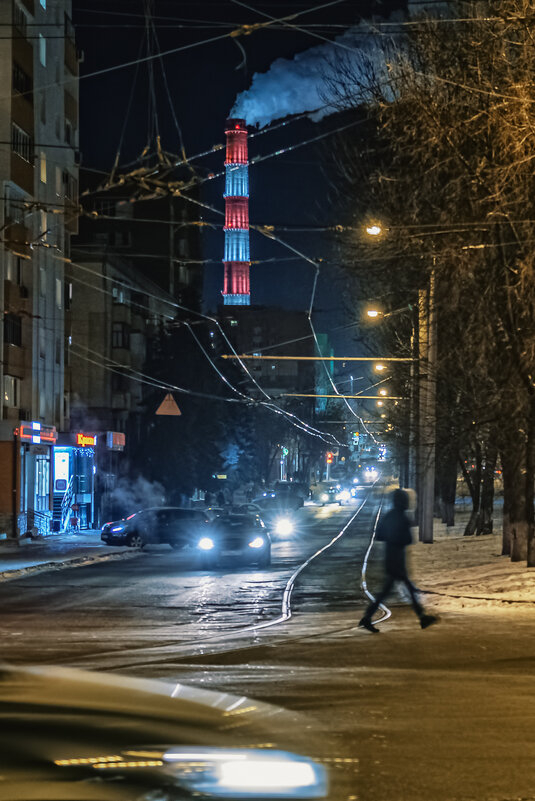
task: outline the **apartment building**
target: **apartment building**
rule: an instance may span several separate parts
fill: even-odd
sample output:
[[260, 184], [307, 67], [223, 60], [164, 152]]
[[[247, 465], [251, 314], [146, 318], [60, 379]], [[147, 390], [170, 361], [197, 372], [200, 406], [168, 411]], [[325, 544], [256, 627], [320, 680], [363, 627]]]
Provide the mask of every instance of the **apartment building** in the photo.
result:
[[49, 530], [52, 511], [53, 449], [59, 430], [68, 429], [69, 406], [64, 387], [64, 319], [66, 302], [64, 265], [70, 253], [70, 238], [77, 230], [78, 160], [78, 58], [70, 16], [71, 0], [4, 0], [0, 4], [0, 21], [3, 33], [11, 33], [0, 40], [0, 73], [3, 90], [0, 94], [0, 228], [2, 236], [0, 254], [0, 300], [5, 321], [0, 330], [1, 343], [0, 384], [3, 389], [2, 412], [0, 423], [0, 536], [17, 537], [31, 529]]

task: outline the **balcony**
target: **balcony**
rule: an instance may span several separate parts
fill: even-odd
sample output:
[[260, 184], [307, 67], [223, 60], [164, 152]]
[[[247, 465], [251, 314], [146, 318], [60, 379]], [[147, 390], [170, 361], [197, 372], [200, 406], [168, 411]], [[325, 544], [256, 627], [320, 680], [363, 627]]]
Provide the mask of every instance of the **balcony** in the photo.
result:
[[29, 368], [28, 363], [28, 353], [25, 348], [9, 344], [5, 344], [4, 347], [4, 373], [22, 379], [27, 377]]
[[[29, 257], [31, 253], [29, 244], [32, 238], [29, 229], [21, 223], [17, 222], [12, 222], [7, 217], [4, 233], [4, 241], [6, 246], [15, 254], [25, 257]], [[13, 157], [24, 164], [26, 163], [17, 156]], [[33, 182], [33, 168], [29, 165], [32, 172], [32, 184]], [[20, 182], [18, 185], [24, 188]]]
[[29, 292], [27, 287], [19, 285], [9, 280], [4, 280], [4, 305], [7, 310], [16, 314], [30, 314], [30, 309]]

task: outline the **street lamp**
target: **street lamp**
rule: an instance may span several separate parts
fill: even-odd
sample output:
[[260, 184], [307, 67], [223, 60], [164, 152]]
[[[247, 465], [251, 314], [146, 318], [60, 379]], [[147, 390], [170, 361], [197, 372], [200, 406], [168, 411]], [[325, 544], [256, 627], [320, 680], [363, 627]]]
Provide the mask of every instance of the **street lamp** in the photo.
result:
[[366, 233], [371, 236], [375, 237], [380, 236], [383, 230], [379, 223], [371, 223], [366, 226]]
[[381, 372], [387, 369], [387, 366], [383, 363], [376, 363], [374, 366], [374, 370], [378, 372]]

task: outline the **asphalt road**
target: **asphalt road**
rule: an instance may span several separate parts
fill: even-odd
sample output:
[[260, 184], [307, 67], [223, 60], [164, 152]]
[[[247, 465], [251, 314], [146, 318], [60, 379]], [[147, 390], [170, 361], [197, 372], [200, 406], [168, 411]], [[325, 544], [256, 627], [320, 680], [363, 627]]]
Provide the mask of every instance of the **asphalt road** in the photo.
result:
[[[322, 742], [321, 757], [331, 759], [340, 801], [535, 801], [535, 641], [532, 609], [499, 607], [470, 613], [468, 609], [445, 615], [439, 625], [422, 632], [412, 611], [398, 596], [391, 601], [392, 616], [376, 636], [356, 628], [365, 602], [359, 589], [360, 571], [378, 501], [373, 496], [344, 536], [299, 574], [292, 597], [292, 619], [270, 628], [251, 628], [277, 619], [289, 577], [303, 561], [329, 542], [356, 511], [356, 507], [304, 508], [301, 529], [293, 540], [273, 544], [273, 565], [268, 571], [239, 567], [207, 572], [186, 569], [179, 554], [166, 548], [148, 550], [131, 559], [35, 575], [0, 585], [0, 599], [3, 657], [13, 662], [59, 664], [177, 681], [252, 696], [314, 715], [314, 742]], [[372, 592], [381, 581], [380, 560], [372, 550], [367, 579]]]
[[[0, 587], [4, 658], [17, 663], [51, 663], [95, 669], [120, 670], [157, 665], [161, 658], [227, 648], [229, 635], [236, 642], [252, 639], [252, 633], [237, 636], [242, 630], [277, 619], [288, 580], [297, 567], [329, 541], [355, 513], [358, 504], [347, 506], [306, 506], [297, 513], [297, 529], [290, 538], [272, 542], [272, 566], [266, 569], [228, 563], [216, 571], [197, 570], [193, 559], [166, 546], [147, 546], [136, 558], [32, 575]], [[295, 606], [309, 609], [332, 608], [348, 597], [355, 604], [357, 579], [348, 587], [337, 587], [337, 575], [321, 569], [327, 558], [322, 556], [317, 559], [321, 570], [303, 572], [294, 594]], [[335, 548], [339, 556], [350, 552], [356, 567], [369, 538], [372, 517], [377, 506], [374, 492], [346, 536]], [[266, 630], [264, 638], [273, 633]]]

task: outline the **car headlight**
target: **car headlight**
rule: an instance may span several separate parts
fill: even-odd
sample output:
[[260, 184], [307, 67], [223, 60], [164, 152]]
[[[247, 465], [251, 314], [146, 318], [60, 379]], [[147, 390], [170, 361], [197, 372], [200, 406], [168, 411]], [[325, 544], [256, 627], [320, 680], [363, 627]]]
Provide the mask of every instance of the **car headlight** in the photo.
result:
[[253, 796], [257, 798], [323, 798], [327, 792], [326, 769], [306, 757], [282, 751], [269, 751], [258, 749], [229, 749], [181, 747], [166, 752], [163, 756], [163, 762], [173, 766], [178, 782], [196, 794], [222, 798], [245, 798]]
[[248, 546], [256, 549], [261, 548], [266, 544], [266, 540], [262, 537], [258, 536], [248, 543]]
[[287, 536], [293, 533], [294, 527], [292, 521], [286, 518], [282, 518], [277, 520], [275, 524], [275, 532], [282, 536]]
[[329, 495], [326, 493], [322, 493], [320, 497], [320, 500], [324, 502], [329, 500]]
[[351, 493], [347, 490], [342, 490], [339, 494], [339, 496], [340, 500], [345, 501], [349, 500], [351, 497]]
[[202, 550], [206, 551], [211, 550], [215, 547], [214, 541], [209, 537], [202, 537], [198, 543], [198, 547]]
[[125, 530], [125, 526], [123, 525], [116, 525], [118, 526], [114, 526], [109, 530], [114, 533], [120, 532], [122, 532]]

